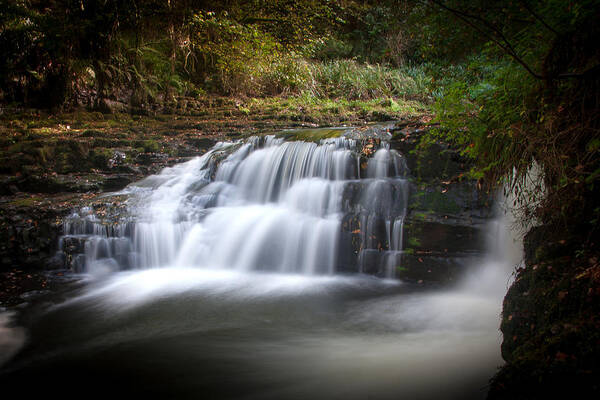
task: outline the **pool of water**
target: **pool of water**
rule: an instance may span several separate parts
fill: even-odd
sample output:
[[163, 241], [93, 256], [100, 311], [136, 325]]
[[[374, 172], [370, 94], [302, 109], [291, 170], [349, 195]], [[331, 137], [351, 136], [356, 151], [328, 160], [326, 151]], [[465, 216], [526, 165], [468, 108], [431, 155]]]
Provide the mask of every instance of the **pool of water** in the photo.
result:
[[485, 399], [488, 381], [502, 361], [499, 353], [501, 337], [498, 330], [501, 295], [491, 295], [484, 281], [497, 278], [479, 273], [461, 287], [445, 290], [363, 276], [312, 276], [186, 268], [162, 268], [114, 274], [105, 279], [93, 280], [74, 290], [65, 301], [42, 303], [25, 311], [20, 319], [26, 330], [27, 341], [21, 352], [2, 368], [0, 376], [1, 391], [26, 395], [51, 395], [57, 398], [117, 396], [176, 398], [255, 399], [399, 399]]

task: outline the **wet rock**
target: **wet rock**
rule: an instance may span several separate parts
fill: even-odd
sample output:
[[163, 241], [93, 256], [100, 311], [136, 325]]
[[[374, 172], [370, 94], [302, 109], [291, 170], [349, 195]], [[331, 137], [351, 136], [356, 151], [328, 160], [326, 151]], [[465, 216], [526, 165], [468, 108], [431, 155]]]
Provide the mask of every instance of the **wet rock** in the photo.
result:
[[451, 255], [457, 253], [482, 253], [485, 249], [485, 238], [481, 229], [470, 225], [455, 225], [447, 223], [424, 221], [415, 221], [410, 219], [405, 222], [404, 229], [404, 248], [411, 248], [418, 251], [429, 251], [438, 253]]
[[385, 273], [384, 269], [382, 265], [382, 252], [376, 250], [370, 249], [365, 249], [360, 252], [358, 261], [359, 269], [360, 270], [356, 272], [361, 272], [367, 274], [379, 276], [383, 276]]
[[449, 283], [457, 281], [464, 273], [470, 263], [473, 263], [473, 259], [469, 257], [460, 257], [432, 256], [425, 254], [411, 254], [403, 253], [396, 265], [396, 276], [400, 279], [415, 281], [419, 281], [443, 283]]
[[0, 240], [3, 244], [0, 248], [0, 268], [5, 270], [17, 266], [38, 269], [44, 267], [45, 262], [56, 250], [57, 240], [61, 233], [61, 226], [55, 222], [59, 214], [49, 210], [37, 210], [33, 207], [16, 207], [14, 208], [3, 208], [3, 212], [0, 217], [0, 225], [1, 229]]
[[185, 141], [192, 146], [197, 150], [208, 149], [212, 147], [216, 144], [217, 140], [213, 138], [199, 137], [188, 137]]
[[39, 193], [57, 193], [67, 191], [68, 185], [58, 180], [54, 177], [50, 176], [43, 176], [33, 175], [31, 176], [27, 176], [21, 179], [17, 182], [17, 186], [19, 190], [24, 192]]
[[167, 161], [168, 155], [163, 153], [140, 153], [136, 158], [136, 163], [138, 163], [142, 165], [149, 165], [155, 163], [163, 163]]
[[137, 181], [137, 176], [130, 174], [121, 174], [117, 175], [110, 175], [105, 178], [101, 185], [102, 191], [116, 191], [120, 190], [124, 188], [131, 183]]
[[575, 389], [584, 398], [597, 398], [600, 390], [598, 378], [600, 371], [598, 360], [600, 349], [600, 268], [597, 246], [591, 240], [585, 225], [555, 226], [542, 225], [531, 229], [524, 238], [525, 264], [516, 270], [515, 278], [504, 299], [500, 330], [503, 334], [502, 355], [506, 363], [492, 380], [488, 399], [536, 398], [568, 398]]
[[63, 268], [67, 267], [67, 258], [64, 252], [60, 251], [59, 251], [53, 256], [48, 258], [45, 262], [46, 268], [50, 269], [51, 270], [63, 269]]

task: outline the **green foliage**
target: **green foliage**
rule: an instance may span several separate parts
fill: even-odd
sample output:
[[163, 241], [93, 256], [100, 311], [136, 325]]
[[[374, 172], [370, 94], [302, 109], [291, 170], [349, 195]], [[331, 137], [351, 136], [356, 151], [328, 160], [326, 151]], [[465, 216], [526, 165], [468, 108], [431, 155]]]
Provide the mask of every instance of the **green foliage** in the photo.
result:
[[411, 248], [416, 248], [420, 247], [421, 244], [419, 239], [415, 237], [409, 237], [407, 242], [410, 249]]
[[[171, 1], [121, 2], [68, 0], [56, 2], [0, 1], [0, 101], [53, 108], [81, 103], [101, 112], [110, 111], [109, 100], [130, 104], [132, 110], [150, 114], [160, 106], [174, 113], [178, 96], [204, 96], [207, 92], [240, 97], [290, 96], [290, 104], [282, 118], [307, 120], [307, 112], [334, 114], [341, 118], [358, 113], [384, 119], [423, 110], [432, 100], [441, 127], [423, 139], [423, 145], [440, 140], [451, 142], [476, 164], [469, 175], [495, 185], [506, 184], [520, 195], [517, 202], [533, 204], [538, 217], [548, 220], [575, 215], [599, 218], [594, 198], [598, 198], [600, 171], [599, 107], [600, 75], [598, 1], [588, 0], [472, 1], [468, 5], [459, 0], [397, 1], [287, 0], [208, 2]], [[536, 189], [532, 190], [527, 177], [532, 164], [539, 166], [546, 193], [543, 203], [532, 202]], [[237, 108], [241, 115], [251, 114], [253, 105]]]
[[155, 153], [159, 151], [160, 149], [160, 145], [157, 141], [151, 140], [140, 140], [133, 143], [134, 147], [141, 149], [143, 152], [150, 153], [154, 152]]
[[191, 43], [194, 54], [193, 60], [199, 65], [191, 65], [197, 70], [203, 70], [208, 75], [209, 85], [215, 88], [219, 87], [226, 93], [250, 93], [259, 92], [261, 83], [255, 79], [270, 65], [270, 61], [277, 59], [278, 54], [281, 49], [276, 41], [268, 34], [259, 30], [257, 26], [240, 24], [226, 14], [218, 15], [213, 12], [201, 12], [194, 15], [190, 23]]
[[361, 64], [353, 60], [335, 60], [330, 62], [312, 63], [309, 67], [311, 79], [309, 81], [311, 85], [306, 88], [313, 96], [334, 98], [341, 97], [352, 99], [368, 99], [382, 97], [397, 97], [407, 99], [414, 99], [425, 100], [427, 93], [427, 78], [422, 70], [408, 67], [400, 69], [395, 69], [379, 65]]
[[[504, 185], [517, 194], [515, 205], [524, 208], [525, 218], [536, 217], [548, 222], [588, 218], [593, 212], [598, 189], [598, 134], [599, 122], [597, 118], [599, 107], [597, 92], [600, 85], [598, 41], [592, 38], [598, 34], [597, 20], [598, 5], [590, 2], [577, 2], [576, 6], [553, 0], [530, 2], [500, 2], [497, 8], [486, 8], [477, 1], [467, 11], [457, 2], [433, 2], [442, 4], [469, 29], [477, 31], [485, 40], [475, 48], [477, 56], [467, 58], [458, 66], [437, 68], [451, 72], [432, 87], [433, 94], [437, 100], [434, 109], [442, 126], [423, 141], [424, 145], [441, 139], [452, 142], [461, 149], [463, 154], [477, 162], [471, 176], [484, 179], [491, 185]], [[532, 182], [530, 171], [538, 165], [540, 178]], [[434, 67], [429, 69], [434, 77], [441, 75]], [[455, 33], [454, 40], [461, 35]]]
[[[430, 192], [421, 192], [412, 206], [420, 210], [427, 210], [428, 213], [449, 214], [453, 214], [455, 215], [459, 213], [461, 209], [455, 201], [447, 195], [436, 191]], [[416, 213], [414, 218], [424, 220], [428, 217], [426, 213]]]
[[67, 0], [44, 5], [37, 2], [9, 2], [0, 11], [0, 47], [5, 58], [0, 62], [0, 94], [5, 100], [32, 103], [41, 100], [57, 105], [78, 102], [84, 95], [89, 106], [104, 112], [109, 110], [106, 100], [125, 97], [134, 108], [149, 109], [154, 102], [171, 103], [174, 95], [201, 96], [208, 92], [224, 94], [257, 96], [300, 93], [307, 90], [316, 96], [364, 99], [384, 96], [417, 97], [424, 86], [423, 76], [410, 76], [409, 71], [396, 72], [387, 68], [365, 62], [396, 62], [406, 49], [389, 46], [386, 37], [402, 37], [399, 22], [411, 7], [398, 7], [393, 1], [375, 2], [339, 1], [316, 2], [311, 0], [243, 2], [238, 1], [208, 4], [176, 0], [165, 2], [154, 0], [140, 3]]

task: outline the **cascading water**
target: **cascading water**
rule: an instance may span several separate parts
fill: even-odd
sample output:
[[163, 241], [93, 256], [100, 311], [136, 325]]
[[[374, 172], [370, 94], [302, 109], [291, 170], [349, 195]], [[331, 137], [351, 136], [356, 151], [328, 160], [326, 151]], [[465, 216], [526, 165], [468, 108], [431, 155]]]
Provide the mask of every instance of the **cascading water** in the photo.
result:
[[201, 157], [167, 169], [128, 188], [127, 211], [107, 217], [88, 208], [79, 211], [66, 221], [62, 250], [73, 257], [68, 261], [79, 271], [104, 277], [87, 281], [64, 298], [25, 311], [26, 329], [8, 328], [11, 315], [0, 313], [0, 331], [9, 329], [9, 354], [28, 339], [22, 350], [0, 370], [0, 388], [27, 398], [47, 397], [76, 398], [92, 393], [97, 397], [251, 399], [484, 399], [486, 383], [501, 362], [498, 328], [501, 302], [513, 264], [508, 256], [519, 256], [521, 250], [505, 246], [506, 223], [501, 218], [489, 224], [490, 244], [487, 258], [473, 258], [472, 272], [456, 287], [443, 289], [370, 276], [391, 277], [401, 262], [404, 224], [409, 193], [403, 156], [383, 144], [368, 160], [357, 142], [346, 138], [329, 139], [320, 143], [286, 142], [273, 136], [238, 143], [220, 144]]
[[[270, 137], [255, 137], [244, 143], [220, 143], [200, 158], [164, 170], [161, 174], [149, 177], [128, 189], [132, 196], [129, 215], [119, 221], [107, 223], [86, 209], [71, 216], [65, 224], [66, 235], [62, 242], [78, 239], [85, 242], [83, 255], [75, 256], [74, 269], [96, 274], [125, 269], [173, 266], [188, 266], [208, 268], [229, 268], [237, 270], [262, 270], [308, 274], [332, 274], [336, 272], [367, 272], [382, 276], [393, 277], [394, 268], [399, 265], [402, 246], [402, 228], [408, 197], [407, 169], [403, 156], [383, 146], [368, 160], [365, 179], [361, 179], [360, 157], [355, 140], [344, 137], [322, 140], [320, 144], [299, 141], [287, 142], [280, 138]], [[386, 253], [373, 265], [373, 253]]]

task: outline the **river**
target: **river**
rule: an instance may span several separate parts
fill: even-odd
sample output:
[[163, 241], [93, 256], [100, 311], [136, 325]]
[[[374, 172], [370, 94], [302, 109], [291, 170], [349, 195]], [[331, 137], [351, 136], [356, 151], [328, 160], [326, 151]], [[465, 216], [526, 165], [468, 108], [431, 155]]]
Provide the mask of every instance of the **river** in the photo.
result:
[[[362, 166], [355, 141], [343, 137], [316, 143], [292, 142], [270, 136], [241, 143], [220, 143], [205, 155], [132, 185], [123, 192], [130, 196], [128, 213], [108, 223], [89, 209], [78, 210], [65, 224], [63, 247], [75, 241], [82, 244], [71, 265], [82, 277], [60, 296], [51, 296], [21, 311], [18, 327], [12, 326], [4, 313], [0, 334], [9, 339], [4, 347], [15, 354], [0, 370], [2, 392], [65, 398], [86, 397], [135, 397], [237, 399], [484, 399], [489, 379], [501, 364], [499, 323], [501, 304], [518, 251], [512, 244], [505, 220], [501, 217], [488, 223], [488, 253], [467, 262], [461, 283], [448, 287], [395, 279], [395, 269], [401, 266], [403, 249], [402, 226], [406, 214], [410, 177], [402, 155], [383, 142]], [[365, 250], [383, 253], [376, 266], [362, 254]], [[343, 226], [350, 214], [360, 228], [347, 233]]]

